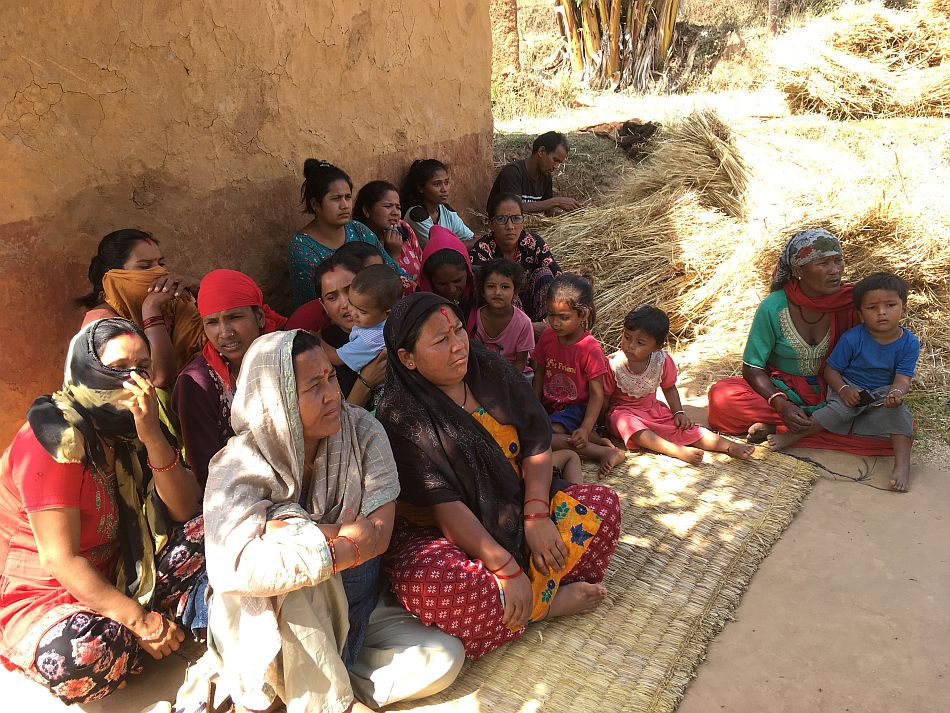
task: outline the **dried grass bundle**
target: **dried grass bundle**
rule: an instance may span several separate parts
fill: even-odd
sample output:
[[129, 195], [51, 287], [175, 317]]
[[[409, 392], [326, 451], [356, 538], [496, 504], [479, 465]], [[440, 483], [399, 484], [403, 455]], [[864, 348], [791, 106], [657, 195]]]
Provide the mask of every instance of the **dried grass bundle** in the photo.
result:
[[856, 56], [874, 60], [894, 69], [910, 67], [935, 67], [950, 58], [950, 28], [946, 17], [922, 12], [895, 11], [875, 4], [859, 6], [845, 6], [839, 14], [843, 26], [832, 33], [831, 43], [836, 49]]
[[632, 179], [623, 185], [622, 192], [628, 201], [635, 202], [661, 191], [676, 190], [697, 192], [703, 205], [717, 209], [733, 217], [742, 218], [746, 213], [745, 196], [748, 184], [748, 173], [746, 165], [737, 149], [731, 130], [712, 109], [693, 112], [685, 118], [662, 127], [644, 148], [645, 157]]

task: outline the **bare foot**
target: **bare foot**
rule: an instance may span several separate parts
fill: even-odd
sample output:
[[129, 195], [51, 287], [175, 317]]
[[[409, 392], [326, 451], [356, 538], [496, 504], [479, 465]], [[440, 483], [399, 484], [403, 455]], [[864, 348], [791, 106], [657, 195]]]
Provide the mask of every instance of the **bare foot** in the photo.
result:
[[772, 434], [767, 436], [768, 445], [772, 450], [779, 451], [791, 446], [801, 438], [789, 432], [779, 434]]
[[703, 449], [687, 446], [676, 447], [675, 451], [669, 454], [683, 461], [693, 465], [699, 465], [704, 461], [705, 452]]
[[745, 460], [749, 459], [755, 453], [755, 446], [750, 444], [744, 444], [730, 441], [727, 451], [728, 455], [734, 458]]
[[749, 443], [756, 444], [764, 442], [768, 436], [775, 433], [777, 428], [775, 425], [758, 422], [749, 427], [747, 434], [747, 439]]
[[625, 460], [626, 452], [611, 446], [610, 452], [601, 458], [598, 473], [598, 479], [604, 479], [611, 470]]
[[589, 612], [597, 608], [607, 596], [607, 589], [601, 584], [595, 584], [584, 582], [575, 582], [559, 588], [551, 604], [547, 618], [551, 618]]
[[900, 492], [907, 492], [909, 488], [909, 466], [895, 466], [890, 483], [893, 490]]

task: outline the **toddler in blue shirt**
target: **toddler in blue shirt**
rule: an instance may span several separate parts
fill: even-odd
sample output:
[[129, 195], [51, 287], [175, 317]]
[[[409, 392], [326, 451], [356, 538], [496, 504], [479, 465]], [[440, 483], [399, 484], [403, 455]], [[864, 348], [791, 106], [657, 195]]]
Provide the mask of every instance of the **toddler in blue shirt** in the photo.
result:
[[823, 375], [828, 387], [826, 404], [812, 413], [814, 425], [803, 432], [775, 434], [768, 437], [770, 446], [776, 450], [788, 447], [804, 437], [824, 430], [835, 433], [890, 438], [895, 454], [895, 465], [890, 483], [894, 489], [903, 492], [908, 490], [911, 448], [913, 437], [913, 416], [902, 399], [910, 389], [920, 349], [918, 337], [899, 325], [907, 306], [908, 284], [896, 275], [882, 272], [867, 276], [853, 287], [853, 298], [862, 322], [841, 336], [827, 360]]

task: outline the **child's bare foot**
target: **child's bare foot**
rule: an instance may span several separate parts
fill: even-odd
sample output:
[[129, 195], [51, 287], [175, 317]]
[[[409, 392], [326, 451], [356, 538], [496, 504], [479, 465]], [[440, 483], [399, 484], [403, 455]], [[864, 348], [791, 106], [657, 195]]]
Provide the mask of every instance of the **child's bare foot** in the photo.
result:
[[703, 449], [687, 446], [674, 447], [669, 454], [683, 461], [693, 465], [699, 465], [704, 461], [705, 452]]
[[747, 439], [749, 443], [756, 444], [764, 442], [768, 436], [775, 433], [777, 428], [775, 425], [758, 422], [749, 427], [747, 434]]
[[603, 479], [608, 475], [610, 471], [625, 460], [626, 450], [621, 450], [611, 446], [610, 451], [601, 457], [598, 472], [598, 478]]
[[909, 488], [909, 465], [896, 465], [892, 473], [892, 478], [890, 482], [892, 489], [899, 492], [907, 492]]
[[778, 451], [789, 447], [799, 440], [800, 436], [788, 432], [780, 434], [772, 434], [767, 436], [768, 446], [773, 450]]
[[744, 444], [736, 442], [730, 442], [726, 453], [733, 458], [744, 460], [748, 459], [755, 453], [755, 446], [750, 444]]
[[584, 582], [576, 582], [560, 587], [553, 600], [548, 614], [549, 618], [589, 612], [597, 608], [607, 596], [607, 590], [603, 585]]

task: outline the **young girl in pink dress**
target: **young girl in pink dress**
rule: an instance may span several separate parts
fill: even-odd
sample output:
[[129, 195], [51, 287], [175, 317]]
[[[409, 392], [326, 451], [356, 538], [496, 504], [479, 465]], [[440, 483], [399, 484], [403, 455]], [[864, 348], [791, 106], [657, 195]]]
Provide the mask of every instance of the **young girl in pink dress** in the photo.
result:
[[[605, 385], [609, 397], [606, 421], [610, 432], [620, 437], [629, 449], [641, 448], [665, 454], [693, 464], [703, 462], [704, 451], [722, 452], [736, 458], [748, 459], [754, 451], [754, 446], [733, 442], [692, 423], [684, 412], [676, 385], [677, 370], [673, 360], [663, 349], [669, 330], [669, 317], [661, 310], [649, 305], [642, 305], [629, 313], [625, 318], [620, 350], [611, 355]], [[667, 403], [657, 400], [657, 388], [662, 388]]]
[[481, 296], [485, 304], [476, 312], [475, 337], [487, 347], [511, 363], [519, 372], [530, 375], [531, 370], [527, 365], [528, 358], [535, 345], [533, 324], [525, 312], [513, 303], [518, 294], [523, 278], [523, 270], [518, 263], [505, 259], [495, 259], [483, 265], [478, 273], [478, 285]]

